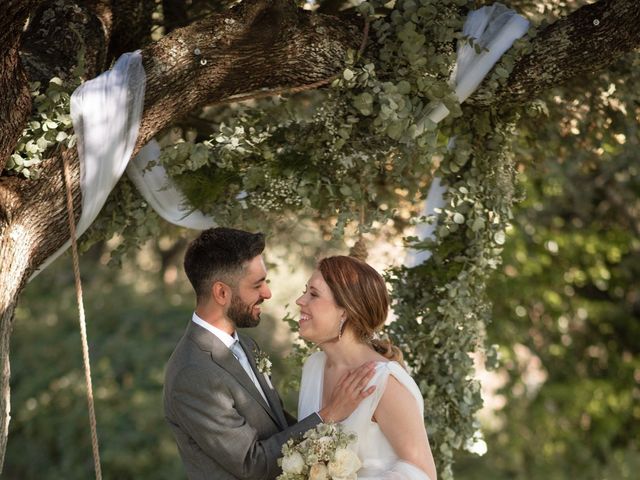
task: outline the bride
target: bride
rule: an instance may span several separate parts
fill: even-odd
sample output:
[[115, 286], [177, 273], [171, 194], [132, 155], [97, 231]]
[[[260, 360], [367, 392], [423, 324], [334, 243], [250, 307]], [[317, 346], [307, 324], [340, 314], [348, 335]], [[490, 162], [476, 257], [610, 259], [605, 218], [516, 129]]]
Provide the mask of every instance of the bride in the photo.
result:
[[357, 472], [360, 480], [436, 480], [436, 470], [423, 419], [423, 398], [418, 387], [404, 367], [400, 350], [388, 342], [374, 339], [373, 334], [383, 326], [388, 313], [389, 299], [383, 278], [369, 265], [352, 257], [336, 256], [322, 259], [309, 280], [304, 293], [295, 301], [300, 308], [300, 336], [319, 346], [321, 350], [310, 356], [303, 367], [298, 410], [301, 418], [323, 407], [331, 396], [341, 376], [348, 371], [370, 361], [376, 362], [375, 374], [369, 384], [376, 388], [342, 424], [346, 430], [357, 434], [356, 452], [364, 466]]

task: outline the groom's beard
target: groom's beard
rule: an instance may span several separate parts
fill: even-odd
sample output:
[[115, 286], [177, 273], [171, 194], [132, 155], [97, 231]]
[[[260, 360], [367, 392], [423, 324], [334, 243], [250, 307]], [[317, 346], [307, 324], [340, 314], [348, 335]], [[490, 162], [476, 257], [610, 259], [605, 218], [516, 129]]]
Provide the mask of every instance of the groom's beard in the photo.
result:
[[252, 305], [249, 305], [242, 301], [238, 295], [234, 293], [231, 302], [227, 315], [234, 323], [237, 328], [249, 328], [256, 327], [260, 322], [260, 314], [253, 315], [253, 307], [262, 303], [262, 299]]

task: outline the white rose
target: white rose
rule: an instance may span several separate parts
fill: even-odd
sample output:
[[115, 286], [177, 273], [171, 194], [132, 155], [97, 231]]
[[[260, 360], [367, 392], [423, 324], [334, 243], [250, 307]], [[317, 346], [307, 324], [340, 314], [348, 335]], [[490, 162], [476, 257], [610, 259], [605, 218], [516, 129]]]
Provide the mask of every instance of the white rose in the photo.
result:
[[316, 463], [310, 468], [309, 475], [309, 480], [329, 480], [328, 471], [327, 467], [321, 463]]
[[296, 451], [294, 451], [283, 457], [282, 462], [282, 469], [284, 473], [297, 474], [301, 474], [303, 470], [304, 466], [304, 460], [301, 454]]
[[351, 450], [344, 448], [340, 448], [335, 452], [333, 460], [328, 465], [328, 471], [332, 478], [346, 478], [355, 477], [355, 473], [360, 469], [362, 465], [357, 455]]

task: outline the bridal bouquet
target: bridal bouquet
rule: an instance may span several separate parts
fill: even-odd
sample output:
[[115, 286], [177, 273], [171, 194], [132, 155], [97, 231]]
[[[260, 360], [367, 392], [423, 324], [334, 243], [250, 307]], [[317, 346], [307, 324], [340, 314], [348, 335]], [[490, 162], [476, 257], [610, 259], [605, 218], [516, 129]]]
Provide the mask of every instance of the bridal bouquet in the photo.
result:
[[348, 446], [358, 438], [355, 434], [344, 432], [341, 425], [322, 423], [304, 433], [303, 439], [290, 439], [282, 448], [283, 457], [277, 461], [284, 472], [275, 480], [357, 480], [356, 472], [361, 468], [361, 463], [358, 457]]

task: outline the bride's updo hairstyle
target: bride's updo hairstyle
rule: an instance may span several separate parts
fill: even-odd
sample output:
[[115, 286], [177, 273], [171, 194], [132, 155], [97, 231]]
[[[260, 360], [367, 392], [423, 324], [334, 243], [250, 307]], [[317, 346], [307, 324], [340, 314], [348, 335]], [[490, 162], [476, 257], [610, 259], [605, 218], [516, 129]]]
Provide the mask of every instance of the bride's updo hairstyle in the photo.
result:
[[389, 304], [389, 297], [384, 279], [378, 272], [365, 262], [349, 256], [333, 256], [322, 259], [317, 266], [319, 270], [333, 294], [337, 305], [346, 310], [346, 319], [345, 326], [349, 326], [359, 339], [372, 345], [375, 350], [389, 360], [394, 360], [402, 363], [402, 352], [388, 340], [375, 339], [373, 334], [382, 329], [388, 314]]

